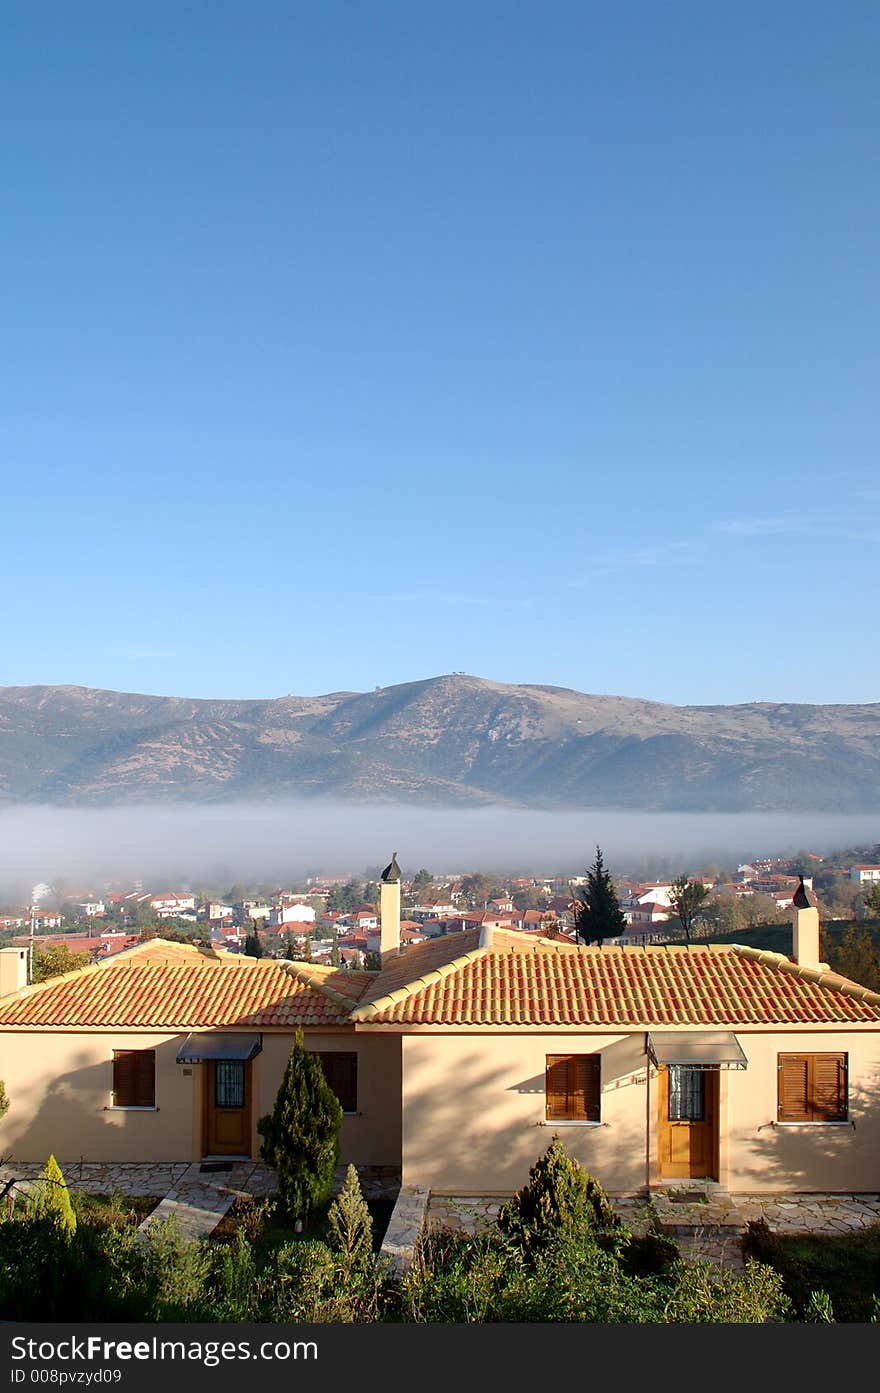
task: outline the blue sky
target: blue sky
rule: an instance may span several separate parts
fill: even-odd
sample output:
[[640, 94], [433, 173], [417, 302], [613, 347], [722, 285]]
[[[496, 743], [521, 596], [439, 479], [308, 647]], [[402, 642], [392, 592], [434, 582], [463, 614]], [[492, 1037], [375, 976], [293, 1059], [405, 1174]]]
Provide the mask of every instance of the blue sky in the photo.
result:
[[880, 12], [877, 5], [527, 2], [155, 3], [142, 7], [86, 2], [6, 5], [0, 67], [2, 230], [0, 353], [3, 567], [0, 684], [65, 683], [194, 696], [256, 696], [371, 688], [452, 671], [679, 702], [878, 700], [876, 548], [880, 491], [877, 463]]

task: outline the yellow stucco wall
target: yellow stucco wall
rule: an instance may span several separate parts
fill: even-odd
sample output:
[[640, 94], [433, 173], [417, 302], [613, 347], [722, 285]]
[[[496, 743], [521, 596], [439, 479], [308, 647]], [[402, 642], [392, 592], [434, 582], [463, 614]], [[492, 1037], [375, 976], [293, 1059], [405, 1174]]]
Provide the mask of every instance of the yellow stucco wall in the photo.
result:
[[[202, 1153], [202, 1066], [194, 1065], [188, 1075], [175, 1056], [187, 1033], [81, 1032], [0, 1032], [0, 1074], [10, 1099], [10, 1110], [0, 1124], [0, 1154], [22, 1161], [44, 1161], [51, 1152], [61, 1161], [166, 1162], [200, 1160]], [[342, 1159], [362, 1164], [400, 1165], [400, 1041], [394, 1037], [357, 1038], [353, 1035], [306, 1035], [306, 1046], [316, 1050], [345, 1049], [358, 1051], [358, 1115], [343, 1118]], [[113, 1049], [142, 1049], [156, 1050], [156, 1111], [113, 1109], [111, 1092]], [[263, 1036], [263, 1051], [253, 1062], [252, 1156], [260, 1154], [256, 1120], [271, 1109], [289, 1055], [291, 1036], [266, 1032]]]
[[[403, 1182], [455, 1194], [499, 1193], [515, 1190], [526, 1181], [529, 1167], [549, 1144], [555, 1129], [563, 1137], [567, 1150], [610, 1189], [631, 1191], [644, 1187], [646, 1176], [646, 1098], [644, 1036], [491, 1034], [481, 1031], [473, 1036], [426, 1034], [404, 1036]], [[598, 1125], [545, 1124], [545, 1055], [598, 1051], [603, 1051], [602, 1122]]]
[[[391, 1035], [319, 1035], [310, 1033], [306, 1038], [307, 1048], [317, 1051], [343, 1050], [358, 1052], [357, 1115], [344, 1115], [341, 1138], [342, 1161], [365, 1165], [401, 1166], [401, 1050], [399, 1037]], [[264, 1051], [259, 1057], [260, 1073], [256, 1090], [259, 1101], [259, 1116], [270, 1111], [289, 1056], [290, 1036], [264, 1035]]]
[[[404, 1036], [403, 1183], [427, 1186], [441, 1193], [477, 1194], [510, 1192], [525, 1183], [529, 1169], [557, 1130], [569, 1151], [612, 1193], [630, 1193], [657, 1182], [657, 1078], [647, 1076], [643, 1032], [631, 1035], [481, 1033], [470, 1036], [421, 1033]], [[750, 1062], [747, 1071], [722, 1071], [720, 1093], [719, 1181], [733, 1191], [877, 1191], [880, 1187], [880, 1035], [876, 1032], [794, 1033], [736, 1033]], [[775, 1127], [777, 1102], [777, 1054], [781, 1051], [841, 1051], [849, 1053], [850, 1121], [856, 1125]], [[545, 1054], [590, 1052], [603, 1051], [601, 1125], [544, 1123]]]

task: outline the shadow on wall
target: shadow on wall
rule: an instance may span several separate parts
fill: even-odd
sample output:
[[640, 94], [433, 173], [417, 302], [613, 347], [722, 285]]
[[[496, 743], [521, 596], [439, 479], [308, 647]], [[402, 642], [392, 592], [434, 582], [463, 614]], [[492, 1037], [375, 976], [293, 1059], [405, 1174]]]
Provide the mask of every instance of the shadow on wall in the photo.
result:
[[[42, 1162], [53, 1153], [63, 1167], [83, 1161], [155, 1161], [157, 1147], [164, 1152], [159, 1161], [182, 1161], [190, 1156], [192, 1145], [192, 1101], [194, 1094], [188, 1090], [162, 1103], [168, 1079], [177, 1077], [176, 1053], [186, 1036], [182, 1035], [156, 1045], [156, 1088], [157, 1111], [132, 1111], [109, 1109], [112, 1092], [112, 1047], [108, 1045], [106, 1058], [98, 1060], [82, 1052], [67, 1057], [64, 1069], [38, 1094], [38, 1086], [19, 1084], [14, 1088], [8, 1084], [11, 1102], [0, 1133], [2, 1155], [18, 1162]], [[149, 1137], [149, 1155], [138, 1154], [138, 1139]]]
[[848, 1122], [834, 1125], [783, 1125], [771, 1115], [746, 1138], [739, 1137], [739, 1145], [747, 1149], [747, 1160], [737, 1168], [736, 1189], [745, 1193], [751, 1188], [782, 1192], [880, 1192], [880, 1070], [875, 1065], [866, 1081], [848, 1085]]
[[[634, 1191], [645, 1184], [645, 1118], [644, 1055], [641, 1059], [642, 1087], [633, 1068], [631, 1045], [627, 1073], [622, 1072], [622, 1053], [615, 1044], [601, 1051], [603, 1063], [602, 1124], [595, 1126], [557, 1126], [545, 1119], [544, 1072], [510, 1080], [516, 1064], [493, 1063], [487, 1053], [476, 1048], [458, 1054], [441, 1076], [433, 1056], [420, 1061], [408, 1056], [405, 1065], [404, 1166], [406, 1184], [426, 1185], [438, 1192], [468, 1194], [511, 1193], [526, 1183], [530, 1167], [546, 1150], [557, 1129], [567, 1150], [610, 1191]], [[614, 1105], [618, 1092], [627, 1094], [625, 1107]], [[572, 1039], [572, 1053], [580, 1045]], [[613, 1062], [606, 1066], [606, 1053]]]

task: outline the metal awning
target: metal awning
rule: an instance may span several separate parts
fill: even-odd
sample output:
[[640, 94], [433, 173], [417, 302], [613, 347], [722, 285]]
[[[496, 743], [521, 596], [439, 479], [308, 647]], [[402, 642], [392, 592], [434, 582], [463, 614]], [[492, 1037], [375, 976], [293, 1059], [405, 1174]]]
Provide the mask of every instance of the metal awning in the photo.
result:
[[221, 1034], [193, 1032], [189, 1034], [177, 1053], [176, 1063], [198, 1063], [212, 1061], [251, 1061], [262, 1049], [262, 1035], [238, 1033]]
[[747, 1069], [748, 1061], [735, 1035], [730, 1032], [654, 1032], [647, 1036], [647, 1054], [657, 1067], [681, 1066], [700, 1069], [718, 1068], [737, 1069]]

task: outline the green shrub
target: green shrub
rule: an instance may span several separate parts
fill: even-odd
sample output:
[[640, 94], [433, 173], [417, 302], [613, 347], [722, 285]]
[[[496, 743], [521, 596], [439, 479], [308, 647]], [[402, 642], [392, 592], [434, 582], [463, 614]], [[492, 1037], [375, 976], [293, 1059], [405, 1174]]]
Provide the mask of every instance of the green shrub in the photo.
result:
[[560, 1230], [573, 1226], [609, 1232], [621, 1227], [606, 1194], [597, 1181], [566, 1153], [558, 1135], [554, 1135], [547, 1151], [530, 1169], [528, 1182], [499, 1213], [498, 1226], [501, 1232], [514, 1240], [526, 1251], [534, 1251]]
[[349, 1266], [372, 1256], [372, 1220], [369, 1208], [363, 1196], [357, 1171], [353, 1164], [349, 1164], [342, 1189], [330, 1208], [327, 1223], [328, 1245], [339, 1252]]
[[804, 1321], [810, 1323], [834, 1323], [832, 1300], [826, 1291], [812, 1291], [808, 1299], [804, 1311]]
[[49, 1218], [63, 1237], [70, 1237], [75, 1233], [77, 1226], [76, 1217], [64, 1176], [54, 1156], [50, 1155], [37, 1183], [37, 1189], [30, 1201], [30, 1211], [34, 1218]]
[[653, 1275], [666, 1273], [673, 1264], [681, 1260], [680, 1248], [674, 1239], [653, 1226], [642, 1236], [629, 1235], [619, 1249], [619, 1260], [624, 1271], [631, 1276]]
[[402, 1281], [397, 1307], [401, 1319], [422, 1322], [484, 1323], [501, 1321], [519, 1323], [550, 1322], [690, 1324], [708, 1322], [762, 1323], [788, 1319], [791, 1310], [777, 1273], [751, 1261], [743, 1274], [721, 1273], [708, 1264], [671, 1263], [664, 1273], [633, 1276], [603, 1242], [606, 1235], [600, 1230], [567, 1226], [559, 1228], [528, 1256], [497, 1228], [474, 1237], [443, 1232], [430, 1234], [420, 1247], [417, 1261]]
[[25, 1216], [0, 1224], [0, 1319], [11, 1321], [77, 1322], [82, 1321], [137, 1321], [153, 1319], [156, 1274], [145, 1245], [138, 1244], [134, 1228], [95, 1227], [84, 1222], [62, 1242], [53, 1217]]
[[329, 1198], [339, 1158], [339, 1144], [342, 1116], [340, 1103], [327, 1082], [319, 1058], [304, 1047], [302, 1031], [297, 1029], [287, 1066], [271, 1113], [258, 1121], [258, 1131], [264, 1137], [260, 1155], [277, 1173], [281, 1199], [291, 1217], [304, 1219]]

